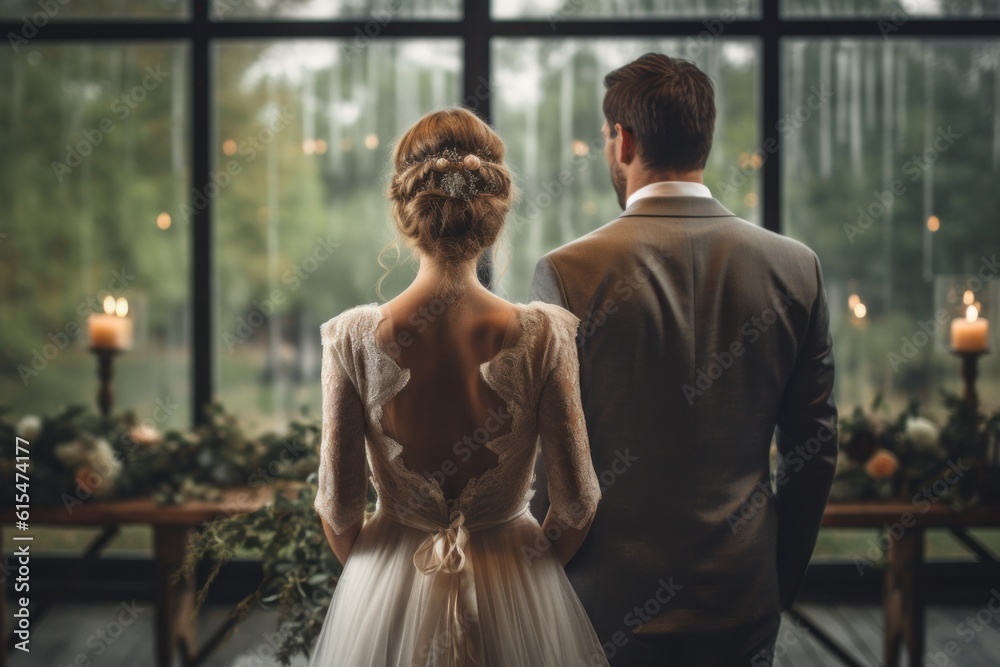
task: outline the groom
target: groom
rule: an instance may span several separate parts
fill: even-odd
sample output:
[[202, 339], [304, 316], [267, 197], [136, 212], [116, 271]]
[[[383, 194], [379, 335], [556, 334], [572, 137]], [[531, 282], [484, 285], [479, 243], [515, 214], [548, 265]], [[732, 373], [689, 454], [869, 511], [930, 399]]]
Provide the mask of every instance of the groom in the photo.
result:
[[[582, 319], [578, 336], [582, 396], [594, 462], [605, 490], [590, 536], [566, 569], [615, 666], [770, 666], [781, 613], [792, 605], [810, 559], [832, 480], [838, 448], [833, 390], [834, 370], [827, 303], [818, 258], [807, 246], [738, 218], [715, 199], [701, 180], [711, 147], [716, 114], [712, 81], [690, 62], [650, 53], [606, 75], [603, 107], [606, 156], [622, 213], [621, 217], [541, 258], [535, 269], [531, 297], [563, 306]], [[773, 491], [768, 470], [772, 435], [777, 437], [779, 464]]]

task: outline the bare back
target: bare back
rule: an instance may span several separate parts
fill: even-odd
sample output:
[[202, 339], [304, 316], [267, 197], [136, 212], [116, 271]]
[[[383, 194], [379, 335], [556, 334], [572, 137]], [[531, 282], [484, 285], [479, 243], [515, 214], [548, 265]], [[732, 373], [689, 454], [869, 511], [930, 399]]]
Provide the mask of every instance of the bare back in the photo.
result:
[[512, 425], [507, 406], [483, 378], [481, 365], [491, 360], [503, 349], [516, 345], [521, 335], [516, 306], [497, 297], [472, 295], [460, 302], [446, 303], [440, 299], [429, 300], [404, 293], [381, 307], [382, 319], [376, 331], [377, 344], [401, 368], [410, 371], [406, 385], [383, 408], [382, 431], [402, 446], [402, 461], [407, 468], [437, 481], [447, 499], [457, 498], [470, 480], [479, 477], [498, 464], [498, 457], [487, 445], [496, 438], [511, 431]]

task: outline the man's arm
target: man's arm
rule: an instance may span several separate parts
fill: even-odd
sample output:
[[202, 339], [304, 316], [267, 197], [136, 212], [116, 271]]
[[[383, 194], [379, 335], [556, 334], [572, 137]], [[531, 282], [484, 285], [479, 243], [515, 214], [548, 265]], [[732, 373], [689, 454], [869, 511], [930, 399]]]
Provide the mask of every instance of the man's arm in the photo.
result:
[[529, 292], [529, 300], [537, 300], [557, 305], [571, 311], [563, 286], [561, 278], [551, 259], [547, 256], [542, 256], [536, 264]]
[[792, 606], [802, 582], [814, 548], [831, 487], [838, 453], [837, 412], [833, 397], [834, 367], [828, 308], [819, 261], [814, 257], [817, 281], [817, 293], [813, 304], [808, 327], [791, 376], [786, 386], [777, 421], [777, 444], [779, 452], [776, 485], [778, 524], [777, 562], [781, 605], [783, 610]]

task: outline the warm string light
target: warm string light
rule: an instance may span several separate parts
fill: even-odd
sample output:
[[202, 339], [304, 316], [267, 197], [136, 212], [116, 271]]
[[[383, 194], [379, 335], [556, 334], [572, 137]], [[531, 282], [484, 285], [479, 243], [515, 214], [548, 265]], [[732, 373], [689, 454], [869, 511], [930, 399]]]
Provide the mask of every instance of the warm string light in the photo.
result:
[[860, 319], [858, 320], [865, 318], [867, 314], [867, 307], [861, 300], [860, 296], [857, 294], [851, 294], [848, 300], [849, 309], [855, 318]]

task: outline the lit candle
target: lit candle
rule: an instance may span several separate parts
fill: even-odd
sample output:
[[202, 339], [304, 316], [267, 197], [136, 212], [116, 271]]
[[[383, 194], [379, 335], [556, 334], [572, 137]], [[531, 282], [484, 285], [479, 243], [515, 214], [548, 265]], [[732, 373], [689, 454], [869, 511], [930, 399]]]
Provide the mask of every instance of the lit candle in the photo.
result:
[[978, 311], [974, 305], [969, 305], [966, 311], [966, 317], [952, 320], [951, 325], [951, 349], [958, 352], [982, 352], [988, 348], [989, 332], [989, 323], [987, 319], [978, 317]]
[[133, 331], [133, 324], [131, 319], [127, 317], [128, 307], [126, 299], [122, 297], [117, 300], [110, 295], [105, 298], [103, 305], [105, 312], [92, 314], [88, 317], [88, 330], [91, 347], [101, 349], [123, 350], [132, 347]]

